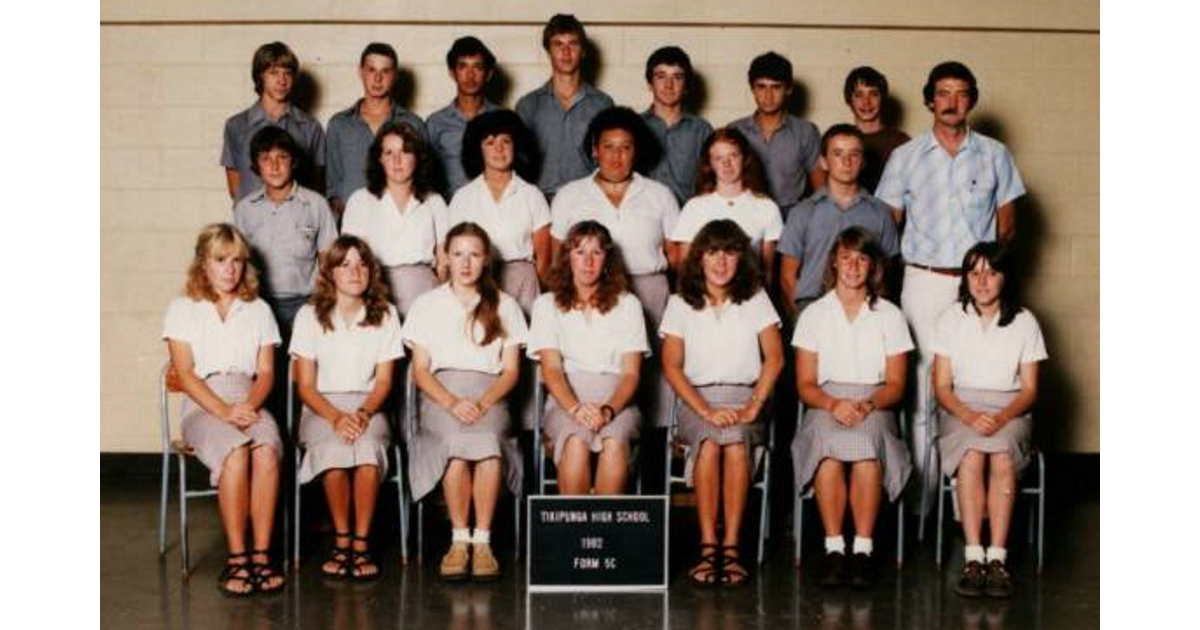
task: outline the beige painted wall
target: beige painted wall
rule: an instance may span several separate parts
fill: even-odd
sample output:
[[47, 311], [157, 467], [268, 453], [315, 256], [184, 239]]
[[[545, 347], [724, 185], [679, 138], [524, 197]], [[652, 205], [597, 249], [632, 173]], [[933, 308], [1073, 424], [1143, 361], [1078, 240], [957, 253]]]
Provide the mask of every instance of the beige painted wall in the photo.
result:
[[[1098, 453], [1100, 441], [1099, 342], [1099, 3], [1069, 0], [978, 3], [841, 1], [741, 2], [695, 0], [678, 2], [563, 2], [555, 6], [584, 18], [601, 60], [595, 82], [619, 102], [640, 109], [649, 101], [641, 75], [645, 57], [659, 45], [678, 44], [689, 50], [707, 93], [700, 113], [718, 126], [753, 110], [744, 71], [752, 57], [771, 48], [791, 58], [807, 104], [802, 113], [823, 128], [849, 118], [841, 99], [842, 78], [853, 65], [871, 64], [888, 75], [904, 129], [915, 136], [930, 124], [919, 91], [929, 67], [947, 58], [965, 61], [980, 79], [981, 99], [973, 120], [1011, 147], [1030, 193], [1020, 212], [1020, 236], [1031, 259], [1027, 301], [1041, 319], [1052, 358], [1045, 371], [1039, 428], [1046, 448]], [[204, 223], [228, 219], [230, 207], [218, 161], [223, 120], [253, 101], [248, 62], [257, 45], [280, 38], [296, 50], [313, 87], [312, 112], [323, 122], [360, 94], [353, 68], [363, 44], [376, 38], [395, 44], [412, 87], [409, 107], [426, 117], [454, 95], [442, 61], [452, 39], [468, 33], [480, 36], [498, 56], [507, 85], [505, 105], [546, 79], [539, 24], [547, 17], [546, 3], [444, 1], [339, 3], [316, 0], [271, 4], [228, 0], [159, 3], [107, 0], [101, 8], [101, 450], [139, 452], [157, 449], [156, 373], [166, 354], [159, 336], [164, 305], [179, 292], [195, 233]]]

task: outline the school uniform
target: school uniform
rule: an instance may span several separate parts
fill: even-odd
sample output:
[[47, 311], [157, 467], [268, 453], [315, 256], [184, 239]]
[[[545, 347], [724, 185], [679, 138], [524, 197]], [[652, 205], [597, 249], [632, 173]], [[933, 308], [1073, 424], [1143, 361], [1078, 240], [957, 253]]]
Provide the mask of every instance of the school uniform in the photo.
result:
[[[895, 305], [880, 297], [873, 306], [865, 302], [853, 320], [849, 320], [835, 292], [831, 290], [801, 313], [792, 341], [794, 347], [816, 353], [818, 357], [817, 383], [828, 395], [840, 398], [865, 399], [881, 387], [886, 380], [886, 358], [911, 351], [914, 347], [903, 314]], [[794, 467], [796, 488], [804, 488], [812, 479], [821, 460], [830, 458], [843, 462], [879, 460], [883, 475], [883, 486], [892, 501], [898, 497], [912, 469], [907, 448], [899, 436], [895, 412], [878, 408], [856, 425], [847, 427], [837, 422], [831, 412], [821, 409], [808, 409], [791, 445]]]
[[[561, 354], [564, 372], [569, 386], [581, 403], [605, 404], [610, 398], [622, 379], [621, 363], [624, 355], [634, 352], [649, 356], [650, 352], [641, 305], [633, 294], [623, 293], [607, 314], [595, 309], [573, 309], [563, 312], [556, 303], [554, 294], [548, 293], [539, 297], [534, 306], [527, 353], [531, 359], [540, 360], [540, 351], [555, 350]], [[641, 415], [636, 404], [629, 404], [600, 430], [594, 431], [576, 421], [552, 395], [547, 395], [544, 411], [545, 433], [553, 448], [553, 461], [557, 464], [561, 459], [563, 448], [571, 436], [577, 436], [595, 453], [601, 452], [604, 440], [611, 439], [627, 448], [640, 434]]]
[[756, 195], [747, 190], [734, 197], [727, 198], [714, 192], [694, 197], [685, 204], [669, 240], [679, 242], [691, 243], [699, 231], [711, 221], [723, 219], [733, 220], [747, 234], [755, 251], [761, 251], [763, 241], [777, 242], [780, 238], [784, 225], [779, 208], [771, 198]]
[[[752, 396], [755, 384], [761, 375], [762, 363], [759, 334], [769, 326], [780, 327], [780, 319], [765, 291], [761, 290], [751, 298], [739, 304], [728, 301], [720, 308], [708, 303], [701, 309], [695, 309], [678, 295], [671, 296], [659, 330], [659, 337], [673, 336], [680, 338], [685, 346], [683, 371], [688, 380], [709, 405], [715, 408], [745, 406]], [[764, 441], [765, 423], [757, 419], [753, 424], [718, 428], [704, 419], [691, 407], [681, 402], [678, 415], [678, 438], [689, 447], [685, 475], [689, 487], [693, 484], [694, 464], [703, 440], [712, 440], [721, 446], [746, 443], [750, 453]]]
[[[528, 337], [528, 330], [520, 308], [512, 297], [500, 292], [498, 312], [504, 333], [485, 345], [478, 345], [484, 334], [482, 324], [476, 322], [467, 336], [470, 311], [462, 305], [448, 283], [417, 298], [402, 329], [402, 336], [406, 345], [423, 348], [430, 356], [430, 371], [450, 392], [459, 397], [477, 399], [493, 385], [503, 370], [502, 352], [505, 348], [524, 345]], [[506, 401], [498, 401], [475, 423], [466, 425], [427, 396], [419, 393], [419, 431], [410, 449], [409, 482], [414, 498], [419, 499], [433, 489], [441, 479], [450, 458], [477, 461], [497, 457], [501, 457], [507, 486], [515, 495], [520, 493], [523, 475], [523, 462], [515, 436], [511, 430], [510, 416]]]
[[[1048, 357], [1043, 337], [1036, 318], [1025, 308], [1007, 325], [1002, 327], [997, 325], [998, 317], [985, 325], [972, 304], [965, 308], [957, 302], [947, 307], [938, 318], [933, 352], [950, 360], [955, 395], [970, 408], [991, 413], [1000, 412], [1021, 390], [1019, 374], [1020, 365], [1042, 361]], [[959, 418], [938, 406], [938, 447], [941, 453], [941, 467], [944, 474], [953, 475], [968, 449], [986, 453], [1009, 453], [1017, 471], [1022, 470], [1031, 460], [1032, 418], [1028, 412], [1010, 420], [991, 436], [983, 436]]]
[[[317, 366], [317, 390], [336, 408], [351, 413], [362, 405], [374, 388], [377, 364], [401, 359], [404, 355], [399, 315], [394, 306], [389, 305], [387, 316], [376, 326], [364, 326], [366, 307], [361, 308], [349, 324], [335, 311], [330, 314], [332, 330], [323, 329], [312, 304], [303, 307], [297, 315], [290, 347], [292, 356], [315, 361]], [[300, 418], [299, 439], [306, 449], [298, 474], [298, 483], [306, 483], [327, 470], [372, 465], [379, 469], [381, 481], [387, 477], [387, 449], [390, 443], [390, 432], [386, 416], [381, 409], [372, 415], [363, 434], [348, 444], [336, 434], [332, 424], [305, 405]]]
[[[280, 344], [279, 330], [269, 306], [261, 298], [250, 302], [235, 298], [224, 320], [220, 319], [215, 302], [178, 297], [169, 304], [164, 319], [162, 338], [188, 343], [192, 351], [195, 375], [205, 381], [215, 394], [227, 403], [236, 403], [247, 399], [257, 372], [259, 348]], [[259, 420], [244, 428], [237, 427], [203, 409], [189, 397], [184, 397], [182, 413], [182, 437], [210, 472], [210, 485], [217, 487], [225, 458], [233, 449], [248, 444], [250, 448], [271, 447], [277, 459], [282, 456], [282, 442], [276, 421], [264, 407], [259, 409]]]

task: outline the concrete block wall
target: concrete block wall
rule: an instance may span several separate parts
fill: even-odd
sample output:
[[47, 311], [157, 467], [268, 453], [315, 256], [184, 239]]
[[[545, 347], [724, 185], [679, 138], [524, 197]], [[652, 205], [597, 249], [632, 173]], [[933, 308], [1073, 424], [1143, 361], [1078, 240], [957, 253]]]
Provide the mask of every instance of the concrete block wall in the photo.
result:
[[[803, 100], [801, 113], [822, 128], [850, 119], [841, 96], [842, 79], [851, 67], [869, 63], [888, 75], [902, 128], [914, 136], [930, 125], [919, 90], [930, 67], [945, 59], [967, 62], [980, 80], [981, 100], [973, 124], [1009, 144], [1030, 192], [1019, 213], [1019, 231], [1028, 260], [1027, 299], [1043, 325], [1052, 358], [1045, 371], [1039, 431], [1046, 448], [1098, 453], [1100, 441], [1099, 261], [1099, 3], [1070, 0], [977, 3], [830, 1], [737, 3], [696, 0], [688, 2], [560, 2], [553, 10], [573, 12], [586, 22], [597, 53], [596, 83], [619, 102], [641, 110], [649, 101], [642, 74], [645, 57], [658, 46], [676, 43], [689, 51], [704, 87], [700, 113], [718, 126], [753, 110], [744, 72], [752, 57], [771, 48], [792, 59]], [[180, 290], [196, 231], [205, 223], [229, 219], [230, 206], [219, 161], [223, 120], [254, 101], [248, 63], [258, 44], [284, 40], [299, 54], [308, 85], [310, 111], [323, 122], [360, 95], [355, 69], [361, 47], [375, 39], [391, 42], [399, 51], [410, 108], [425, 117], [451, 100], [454, 87], [445, 74], [444, 53], [454, 38], [475, 33], [496, 53], [507, 90], [500, 96], [507, 107], [546, 79], [547, 63], [540, 47], [540, 29], [550, 10], [541, 2], [358, 2], [351, 6], [319, 0], [273, 3], [107, 0], [101, 8], [101, 451], [139, 452], [157, 449], [156, 374], [166, 355], [160, 335], [163, 308]]]

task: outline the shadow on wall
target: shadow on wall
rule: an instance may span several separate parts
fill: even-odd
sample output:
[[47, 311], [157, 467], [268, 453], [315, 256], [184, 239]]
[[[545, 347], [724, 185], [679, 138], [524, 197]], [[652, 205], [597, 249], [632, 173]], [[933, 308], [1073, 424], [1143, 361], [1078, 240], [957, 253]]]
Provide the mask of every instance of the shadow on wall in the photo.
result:
[[794, 80], [792, 91], [790, 96], [784, 106], [786, 111], [802, 119], [807, 119], [810, 100], [809, 91], [806, 85], [802, 82]]
[[317, 110], [322, 96], [321, 86], [316, 80], [313, 74], [302, 68], [296, 77], [291, 94], [291, 100], [299, 109], [310, 113]]
[[598, 48], [593, 40], [589, 39], [586, 43], [585, 53], [581, 63], [580, 73], [584, 81], [594, 86], [597, 85], [605, 67], [603, 52]]
[[404, 67], [398, 67], [392, 96], [394, 102], [404, 108], [411, 111], [416, 91], [415, 76], [411, 69]]
[[702, 111], [706, 108], [710, 96], [707, 81], [701, 73], [694, 71], [692, 79], [688, 86], [688, 90], [685, 96], [683, 105], [685, 110], [694, 113]]
[[[497, 65], [493, 71], [492, 77], [485, 88], [485, 98], [494, 103], [501, 104], [510, 102], [511, 94], [514, 83], [512, 76], [501, 66]], [[511, 102], [516, 102], [513, 98]]]
[[881, 116], [884, 126], [895, 129], [904, 129], [905, 117], [907, 113], [903, 104], [890, 94], [882, 106]]

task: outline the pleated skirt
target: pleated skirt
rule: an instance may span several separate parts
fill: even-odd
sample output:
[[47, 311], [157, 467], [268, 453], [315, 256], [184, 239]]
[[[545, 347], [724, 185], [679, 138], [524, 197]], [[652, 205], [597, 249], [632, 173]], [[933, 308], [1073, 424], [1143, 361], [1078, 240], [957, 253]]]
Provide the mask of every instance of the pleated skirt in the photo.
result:
[[[387, 450], [391, 440], [387, 419], [383, 413], [376, 413], [370, 418], [366, 430], [352, 443], [347, 443], [337, 435], [329, 422], [305, 406], [301, 414], [299, 439], [305, 450], [298, 474], [299, 483], [307, 483], [325, 471], [331, 469], [348, 469], [368, 465], [379, 467], [379, 481], [386, 479], [388, 470]], [[323, 393], [332, 405], [341, 410], [356, 410], [365, 401], [369, 394], [365, 392]]]
[[[1016, 471], [1022, 471], [1031, 461], [1032, 417], [1027, 414], [1012, 419], [991, 436], [983, 436], [956, 416], [938, 406], [938, 446], [941, 456], [941, 468], [944, 475], [954, 475], [962, 459], [968, 450], [974, 450], [984, 453], [1009, 453]], [[964, 404], [973, 409], [989, 412], [999, 412], [1020, 392], [956, 388], [955, 393]]]
[[[196, 456], [210, 471], [210, 486], [217, 487], [225, 459], [232, 450], [247, 444], [253, 449], [266, 446], [271, 447], [276, 458], [281, 458], [283, 445], [278, 426], [273, 416], [264, 408], [259, 409], [259, 420], [244, 428], [237, 427], [207, 412], [188, 397], [184, 397], [181, 426], [183, 441], [192, 448]], [[226, 403], [241, 402], [247, 398], [254, 380], [246, 374], [215, 374], [204, 380], [211, 390]]]
[[[719, 427], [705, 420], [686, 404], [681, 401], [678, 416], [677, 440], [687, 446], [687, 457], [685, 465], [685, 477], [688, 488], [694, 486], [694, 469], [701, 443], [706, 440], [712, 440], [717, 444], [723, 446], [745, 443], [751, 454], [756, 455], [756, 448], [764, 442], [766, 428], [762, 417], [750, 424], [727, 427]], [[748, 385], [718, 385], [696, 387], [698, 392], [713, 408], [744, 407], [753, 394], [753, 387]], [[759, 464], [759, 458], [755, 456], [754, 465], [756, 471]]]
[[[629, 405], [598, 431], [594, 431], [576, 421], [569, 413], [560, 406], [553, 396], [547, 395], [544, 410], [544, 429], [546, 437], [553, 446], [553, 462], [558, 465], [568, 439], [574, 436], [583, 441], [593, 453], [600, 453], [605, 440], [613, 440], [617, 444], [624, 447], [626, 453], [631, 453], [630, 444], [640, 436], [641, 414], [635, 405]], [[583, 403], [603, 404], [610, 399], [621, 379], [621, 375], [573, 372], [565, 375], [576, 397]]]

